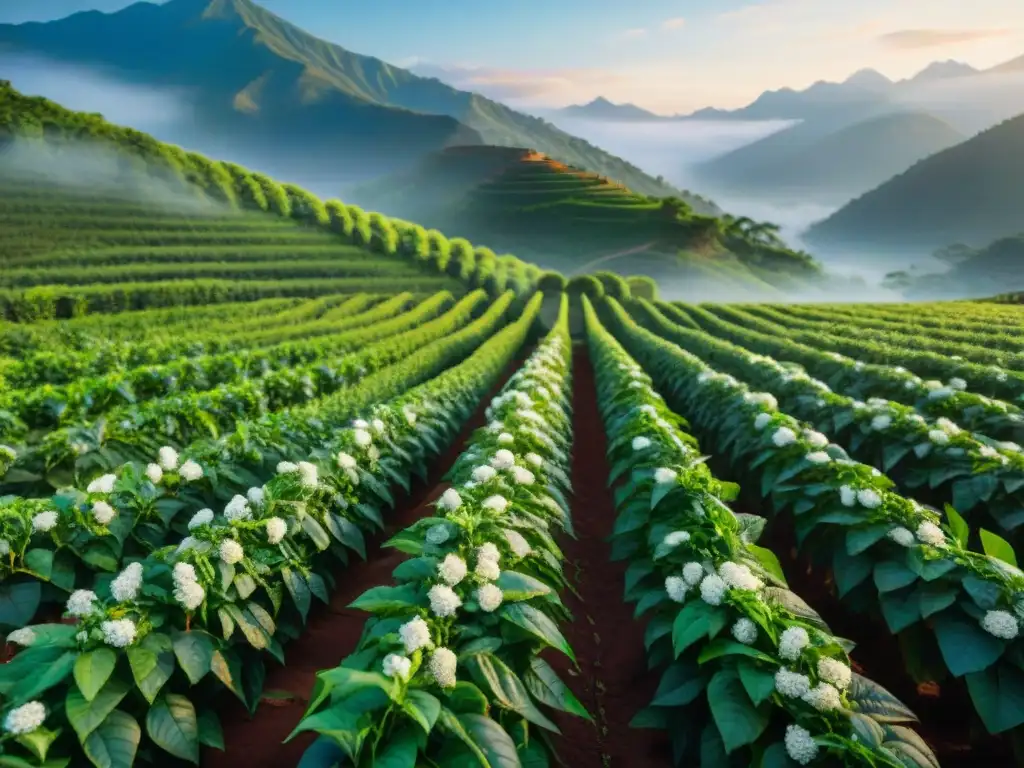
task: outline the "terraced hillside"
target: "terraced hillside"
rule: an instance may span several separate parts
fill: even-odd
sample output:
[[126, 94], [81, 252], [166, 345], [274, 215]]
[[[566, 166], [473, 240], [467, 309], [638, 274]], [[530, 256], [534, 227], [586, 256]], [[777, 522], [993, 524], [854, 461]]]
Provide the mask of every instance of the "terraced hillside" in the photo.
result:
[[602, 267], [623, 274], [648, 274], [658, 279], [666, 290], [672, 284], [697, 283], [771, 296], [783, 288], [813, 286], [821, 271], [811, 257], [785, 248], [771, 227], [748, 220], [727, 218], [708, 208], [695, 210], [678, 199], [652, 199], [598, 175], [578, 170], [532, 150], [491, 147], [455, 147], [434, 155], [410, 173], [388, 178], [353, 192], [353, 198], [360, 204], [491, 244], [495, 248], [509, 251], [549, 268], [572, 274]]

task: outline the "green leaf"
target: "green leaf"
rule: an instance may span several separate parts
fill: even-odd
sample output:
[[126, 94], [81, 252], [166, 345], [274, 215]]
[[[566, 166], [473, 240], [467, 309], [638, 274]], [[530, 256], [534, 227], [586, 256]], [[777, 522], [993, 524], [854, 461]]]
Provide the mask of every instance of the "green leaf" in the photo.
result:
[[739, 677], [747, 694], [753, 703], [758, 706], [769, 699], [775, 690], [775, 675], [773, 670], [764, 668], [746, 660], [740, 660], [737, 666]]
[[769, 655], [750, 646], [745, 645], [730, 639], [719, 638], [714, 640], [702, 649], [698, 657], [698, 663], [703, 664], [709, 661], [723, 656], [734, 655], [741, 655], [774, 664], [776, 660]]
[[407, 691], [405, 699], [402, 703], [403, 708], [419, 725], [428, 735], [432, 729], [440, 713], [441, 703], [436, 697], [425, 691], [412, 689]]
[[575, 656], [572, 649], [553, 620], [547, 615], [531, 605], [524, 603], [503, 604], [499, 611], [503, 619], [529, 632], [547, 644], [563, 653], [575, 662]]
[[136, 685], [149, 703], [153, 703], [158, 693], [173, 673], [175, 668], [175, 658], [170, 636], [154, 633], [145, 637], [139, 646], [128, 647], [127, 654]]
[[916, 722], [917, 718], [906, 706], [885, 689], [873, 681], [853, 673], [852, 680], [848, 693], [850, 700], [857, 703], [859, 712], [868, 716], [880, 723]]
[[491, 768], [521, 768], [514, 742], [505, 730], [495, 721], [482, 715], [465, 714], [457, 716], [459, 721], [468, 735], [478, 747], [486, 761], [485, 765]]
[[401, 611], [420, 605], [420, 589], [418, 585], [406, 584], [398, 586], [380, 586], [369, 589], [347, 607], [377, 614], [386, 614], [393, 611]]
[[201, 745], [211, 747], [219, 750], [224, 751], [225, 747], [223, 733], [220, 721], [216, 713], [211, 709], [205, 709], [199, 712], [197, 720], [198, 726], [198, 739]]
[[456, 713], [467, 713], [487, 714], [489, 707], [488, 700], [481, 690], [474, 684], [467, 681], [458, 681], [454, 689], [446, 692], [445, 706]]
[[136, 755], [141, 738], [141, 729], [137, 721], [130, 715], [119, 710], [112, 710], [104, 721], [96, 727], [82, 743], [83, 749], [90, 761], [98, 768], [131, 768], [134, 764]]
[[[78, 653], [73, 651], [67, 651], [42, 669], [37, 670], [15, 690], [9, 693], [11, 701], [7, 703], [19, 704], [39, 697], [39, 695], [55, 687], [72, 675], [74, 666]], [[23, 650], [15, 659], [27, 654]]]
[[114, 669], [117, 661], [117, 657], [114, 651], [108, 648], [98, 648], [98, 649], [80, 654], [74, 664], [74, 678], [79, 689], [87, 701], [91, 701], [108, 680]]
[[474, 680], [485, 692], [490, 691], [493, 702], [498, 706], [515, 712], [529, 721], [555, 733], [559, 733], [557, 726], [539, 710], [532, 700], [524, 684], [510, 667], [492, 654], [471, 654], [460, 660], [469, 671]]
[[781, 742], [775, 742], [768, 747], [762, 756], [759, 768], [799, 768], [799, 764], [790, 758], [783, 743]]
[[768, 710], [762, 710], [755, 706], [748, 696], [736, 672], [730, 669], [723, 669], [714, 675], [709, 683], [707, 696], [712, 715], [727, 752], [730, 753], [742, 746], [754, 743], [767, 727], [770, 718]]
[[205, 675], [209, 674], [214, 645], [213, 638], [207, 633], [200, 630], [192, 631], [175, 631], [172, 636], [172, 647], [179, 663], [193, 685], [198, 683]]
[[774, 587], [765, 587], [764, 592], [765, 597], [775, 604], [783, 608], [800, 619], [825, 631], [829, 631], [828, 626], [816, 611], [812, 608], [801, 598], [789, 589]]
[[694, 601], [685, 604], [674, 620], [672, 634], [672, 644], [676, 658], [697, 641], [706, 636], [711, 626], [711, 617], [716, 609], [702, 601]]
[[707, 677], [693, 660], [677, 660], [667, 667], [662, 676], [651, 704], [652, 707], [681, 707], [689, 704], [697, 698], [705, 689], [707, 685]]
[[46, 761], [46, 756], [51, 745], [58, 736], [60, 731], [55, 731], [43, 726], [32, 732], [15, 737], [16, 741], [30, 751], [41, 762]]
[[1004, 651], [1005, 643], [982, 629], [978, 623], [960, 615], [953, 615], [952, 610], [937, 614], [932, 618], [935, 634], [943, 657], [950, 672], [956, 677], [985, 670], [996, 662]]
[[962, 546], [966, 546], [968, 542], [970, 530], [966, 520], [951, 505], [946, 504], [944, 508], [950, 529], [955, 540]]
[[1006, 540], [995, 534], [985, 529], [980, 529], [980, 535], [981, 543], [985, 554], [1002, 561], [1012, 566], [1017, 567], [1017, 561], [1013, 548]]
[[199, 761], [199, 728], [195, 709], [189, 698], [176, 694], [167, 694], [156, 701], [147, 714], [146, 723], [146, 732], [156, 745], [172, 755], [198, 765]]
[[544, 595], [549, 595], [553, 591], [547, 584], [532, 576], [514, 571], [508, 571], [502, 570], [495, 584], [502, 590], [504, 602], [517, 602]]
[[242, 662], [237, 653], [229, 648], [224, 650], [214, 650], [211, 659], [210, 668], [213, 673], [243, 704], [247, 703], [244, 689], [242, 685]]
[[1008, 664], [1003, 664], [983, 671], [966, 675], [966, 681], [972, 701], [987, 730], [993, 734], [1003, 733], [1024, 723], [1024, 673]]
[[555, 709], [576, 715], [587, 720], [592, 720], [590, 715], [582, 704], [569, 688], [559, 677], [556, 671], [540, 656], [533, 656], [530, 660], [530, 669], [523, 675], [523, 681], [530, 694], [539, 701]]
[[14, 584], [0, 584], [0, 624], [16, 628], [24, 627], [31, 622], [37, 611], [41, 600], [42, 586], [40, 582], [35, 580]]
[[311, 593], [305, 579], [298, 572], [286, 567], [281, 570], [284, 583], [296, 606], [304, 622], [307, 619], [309, 610], [311, 606]]
[[399, 732], [381, 745], [380, 751], [376, 752], [372, 761], [374, 768], [415, 768], [419, 749], [416, 739], [407, 729]]
[[130, 688], [127, 682], [115, 676], [110, 679], [91, 701], [86, 700], [77, 688], [69, 688], [65, 698], [65, 709], [68, 720], [82, 742], [105, 721], [127, 694]]

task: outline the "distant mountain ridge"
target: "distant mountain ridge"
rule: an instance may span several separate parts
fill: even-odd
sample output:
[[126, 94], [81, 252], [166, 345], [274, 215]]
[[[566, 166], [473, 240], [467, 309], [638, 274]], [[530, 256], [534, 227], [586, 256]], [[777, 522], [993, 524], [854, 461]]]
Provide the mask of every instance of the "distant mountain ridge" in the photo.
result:
[[0, 52], [31, 54], [77, 65], [100, 67], [127, 81], [148, 86], [188, 89], [195, 112], [194, 126], [166, 139], [243, 162], [295, 181], [326, 178], [354, 181], [396, 171], [428, 153], [456, 145], [488, 144], [530, 147], [630, 185], [646, 194], [671, 195], [679, 191], [643, 173], [640, 169], [535, 117], [525, 115], [477, 94], [464, 91], [320, 40], [248, 0], [171, 0], [165, 4], [137, 3], [115, 13], [83, 12], [52, 22], [0, 26]]
[[991, 128], [963, 142], [922, 160], [904, 172], [847, 204], [831, 216], [811, 227], [804, 237], [815, 246], [932, 250], [954, 242], [979, 247], [994, 240], [1020, 232], [1024, 202], [1024, 114]]
[[664, 121], [672, 118], [659, 115], [629, 103], [616, 104], [602, 97], [598, 97], [585, 105], [572, 105], [553, 111], [552, 116], [560, 117], [628, 122], [647, 121]]

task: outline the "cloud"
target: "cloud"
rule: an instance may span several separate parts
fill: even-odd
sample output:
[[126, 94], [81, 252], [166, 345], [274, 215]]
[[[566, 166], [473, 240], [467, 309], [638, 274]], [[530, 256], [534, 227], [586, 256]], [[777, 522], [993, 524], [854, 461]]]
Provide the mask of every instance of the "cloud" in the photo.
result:
[[582, 95], [591, 94], [591, 98], [602, 93], [605, 89], [619, 81], [621, 77], [601, 70], [585, 69], [519, 70], [457, 65], [444, 65], [421, 63], [411, 69], [418, 75], [436, 78], [458, 89], [477, 92], [500, 101], [523, 102], [534, 104], [561, 104], [577, 99]]
[[682, 17], [676, 17], [664, 20], [661, 24], [661, 28], [669, 30], [678, 29], [684, 26], [686, 22], [686, 19]]
[[647, 30], [643, 28], [634, 28], [632, 29], [628, 29], [623, 32], [621, 36], [626, 39], [638, 39], [646, 36]]
[[952, 45], [1005, 36], [1009, 34], [1011, 30], [1005, 29], [909, 29], [893, 31], [879, 36], [877, 40], [887, 47], [900, 50], [908, 50]]

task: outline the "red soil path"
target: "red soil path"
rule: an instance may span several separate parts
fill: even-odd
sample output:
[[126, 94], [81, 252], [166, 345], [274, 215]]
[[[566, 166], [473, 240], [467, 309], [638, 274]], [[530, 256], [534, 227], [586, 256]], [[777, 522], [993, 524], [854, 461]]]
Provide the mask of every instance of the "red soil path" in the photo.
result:
[[302, 636], [285, 647], [286, 666], [275, 665], [268, 668], [264, 691], [289, 694], [264, 699], [252, 718], [238, 700], [224, 698], [220, 713], [224, 735], [225, 751], [205, 749], [201, 758], [204, 768], [284, 768], [297, 765], [304, 751], [315, 739], [315, 734], [302, 734], [287, 744], [282, 743], [299, 723], [306, 709], [318, 672], [335, 667], [355, 649], [369, 614], [348, 608], [349, 604], [370, 587], [391, 583], [391, 571], [405, 558], [400, 552], [380, 547], [387, 538], [419, 519], [433, 513], [428, 505], [447, 489], [440, 480], [463, 450], [471, 432], [484, 424], [486, 405], [521, 363], [522, 358], [511, 365], [445, 453], [432, 464], [428, 483], [413, 487], [411, 494], [397, 496], [395, 511], [385, 515], [386, 532], [374, 540], [367, 542], [367, 561], [355, 560], [338, 575], [338, 584], [329, 604], [314, 611]]
[[636, 712], [651, 702], [660, 675], [648, 671], [643, 638], [645, 623], [633, 619], [633, 608], [623, 601], [625, 563], [611, 563], [608, 539], [615, 520], [614, 498], [606, 483], [611, 471], [606, 458], [606, 439], [598, 407], [593, 368], [584, 345], [574, 346], [574, 442], [571, 478], [574, 492], [571, 504], [576, 539], [566, 537], [561, 543], [566, 559], [566, 572], [577, 595], [564, 595], [575, 621], [564, 632], [576, 655], [580, 671], [571, 670], [571, 662], [560, 655], [546, 655], [594, 718], [594, 724], [562, 713], [554, 718], [564, 734], [554, 742], [564, 765], [573, 768], [664, 768], [672, 765], [670, 747], [665, 733], [628, 727]]

